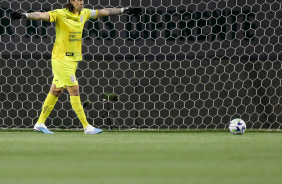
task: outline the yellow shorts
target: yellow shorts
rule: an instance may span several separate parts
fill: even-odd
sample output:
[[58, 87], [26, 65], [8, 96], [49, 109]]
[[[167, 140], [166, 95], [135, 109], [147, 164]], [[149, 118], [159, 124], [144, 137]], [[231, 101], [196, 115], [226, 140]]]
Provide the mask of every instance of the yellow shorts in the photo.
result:
[[52, 83], [55, 84], [57, 88], [65, 88], [68, 86], [73, 86], [78, 85], [75, 74], [77, 67], [78, 61], [61, 61], [56, 59], [52, 59], [51, 61], [53, 74], [53, 79]]

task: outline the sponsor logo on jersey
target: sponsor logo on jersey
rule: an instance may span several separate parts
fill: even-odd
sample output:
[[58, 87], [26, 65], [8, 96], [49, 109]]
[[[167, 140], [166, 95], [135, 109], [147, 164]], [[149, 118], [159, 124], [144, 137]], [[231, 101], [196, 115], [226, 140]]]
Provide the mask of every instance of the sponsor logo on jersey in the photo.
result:
[[80, 22], [83, 22], [83, 15], [81, 15], [80, 20]]

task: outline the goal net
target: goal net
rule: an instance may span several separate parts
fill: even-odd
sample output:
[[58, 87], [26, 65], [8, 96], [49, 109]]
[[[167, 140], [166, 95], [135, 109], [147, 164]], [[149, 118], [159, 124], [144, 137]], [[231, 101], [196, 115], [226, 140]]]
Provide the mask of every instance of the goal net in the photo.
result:
[[[168, 129], [224, 129], [233, 118], [241, 118], [246, 122], [248, 128], [280, 129], [282, 121], [281, 81], [282, 37], [282, 4], [280, 0], [227, 1], [214, 0], [85, 0], [85, 8], [96, 9], [131, 6], [145, 8], [144, 14], [131, 16], [125, 15], [107, 17], [96, 20], [90, 20], [85, 24], [82, 51], [85, 57], [80, 63], [76, 74], [80, 85], [81, 102], [91, 102], [85, 109], [89, 123], [101, 128], [116, 128], [127, 129], [131, 128]], [[54, 24], [40, 21], [18, 20], [11, 22], [7, 15], [14, 10], [25, 12], [46, 11], [62, 8], [68, 0], [2, 0], [0, 6], [0, 100], [0, 128], [31, 128], [36, 122], [52, 81], [52, 74], [50, 58], [55, 36]], [[82, 127], [71, 106], [68, 94], [66, 90], [61, 96], [46, 122], [47, 126], [51, 128], [69, 129]], [[102, 101], [103, 93], [115, 93], [119, 100]]]

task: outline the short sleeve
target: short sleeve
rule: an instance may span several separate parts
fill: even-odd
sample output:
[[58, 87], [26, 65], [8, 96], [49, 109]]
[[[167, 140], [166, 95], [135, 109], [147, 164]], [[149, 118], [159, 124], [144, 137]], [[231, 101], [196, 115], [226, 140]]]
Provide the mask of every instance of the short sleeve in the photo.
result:
[[86, 9], [83, 9], [86, 21], [87, 20], [88, 20], [90, 16], [90, 9], [84, 8]]
[[59, 14], [58, 10], [52, 10], [54, 11], [50, 11], [48, 12], [50, 16], [50, 22], [56, 22], [57, 18], [58, 20]]

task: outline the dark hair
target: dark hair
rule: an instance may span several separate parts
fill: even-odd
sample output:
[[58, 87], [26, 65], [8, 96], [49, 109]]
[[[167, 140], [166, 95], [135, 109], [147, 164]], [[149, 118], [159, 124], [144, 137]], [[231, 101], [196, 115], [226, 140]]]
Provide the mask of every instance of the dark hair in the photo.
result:
[[69, 3], [68, 3], [63, 7], [69, 10], [70, 12], [74, 12], [74, 7], [70, 1]]

